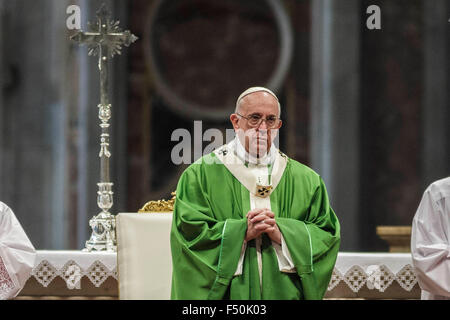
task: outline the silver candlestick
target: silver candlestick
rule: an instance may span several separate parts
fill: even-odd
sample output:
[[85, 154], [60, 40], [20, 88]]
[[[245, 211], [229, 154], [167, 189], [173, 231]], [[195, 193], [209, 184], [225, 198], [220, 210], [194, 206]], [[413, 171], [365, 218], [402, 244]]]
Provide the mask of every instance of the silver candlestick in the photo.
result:
[[98, 106], [101, 131], [100, 140], [100, 181], [98, 184], [97, 201], [98, 207], [102, 210], [98, 215], [94, 217], [88, 222], [92, 229], [92, 233], [90, 238], [86, 243], [85, 251], [116, 251], [115, 218], [109, 211], [113, 205], [113, 184], [110, 180], [109, 161], [111, 154], [109, 150], [110, 141], [109, 128], [110, 126], [109, 121], [111, 117], [111, 105], [108, 99], [108, 61], [113, 58], [115, 54], [121, 54], [122, 45], [128, 46], [139, 39], [127, 30], [123, 32], [119, 27], [119, 21], [110, 20], [110, 15], [104, 3], [97, 13], [97, 20], [94, 24], [88, 23], [89, 32], [78, 31], [69, 39], [88, 46], [88, 56], [94, 56], [98, 55], [98, 66], [100, 74], [100, 103]]

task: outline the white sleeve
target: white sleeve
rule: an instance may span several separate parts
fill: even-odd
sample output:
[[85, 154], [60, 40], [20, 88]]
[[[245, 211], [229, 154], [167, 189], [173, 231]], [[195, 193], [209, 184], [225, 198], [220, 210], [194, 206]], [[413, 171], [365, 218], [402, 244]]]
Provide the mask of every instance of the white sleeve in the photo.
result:
[[[274, 247], [278, 262], [279, 270], [283, 272], [290, 273], [296, 273], [296, 269], [293, 262], [290, 254], [284, 239], [281, 234], [281, 245], [273, 241], [272, 242], [273, 247]], [[246, 249], [246, 243], [245, 240], [242, 246], [241, 254], [239, 259], [237, 268], [234, 274], [235, 277], [242, 274], [243, 263]]]
[[411, 248], [412, 260], [420, 287], [424, 290], [436, 295], [450, 297], [450, 257], [449, 238], [446, 230], [450, 230], [450, 217], [449, 212], [445, 212], [440, 202], [434, 201], [430, 188], [424, 194], [418, 208], [412, 223]]
[[283, 235], [281, 235], [281, 245], [273, 241], [272, 240], [272, 245], [275, 250], [278, 262], [279, 270], [286, 273], [296, 273], [296, 269], [293, 262], [287, 246], [283, 237]]
[[36, 256], [36, 252], [34, 248], [11, 209], [0, 202], [0, 299], [10, 299], [15, 297], [23, 287], [28, 279], [34, 266]]
[[234, 276], [238, 276], [242, 274], [243, 264], [246, 248], [247, 243], [244, 240], [241, 250], [241, 254], [239, 259], [237, 268], [234, 274]]

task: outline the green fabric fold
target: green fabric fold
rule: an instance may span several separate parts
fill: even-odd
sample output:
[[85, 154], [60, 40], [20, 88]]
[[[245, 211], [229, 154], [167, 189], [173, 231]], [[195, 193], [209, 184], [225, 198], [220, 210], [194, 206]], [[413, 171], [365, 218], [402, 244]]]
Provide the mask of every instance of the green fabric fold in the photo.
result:
[[286, 273], [279, 270], [276, 254], [268, 235], [263, 235], [261, 252], [262, 258], [262, 286], [259, 282], [259, 275], [254, 241], [250, 241], [246, 248], [242, 275], [234, 276], [238, 263], [247, 227], [246, 215], [250, 208], [249, 192], [211, 153], [190, 166], [181, 176], [177, 188], [177, 196], [174, 208], [171, 236], [173, 274], [172, 279], [172, 299], [321, 299], [326, 291], [336, 261], [340, 240], [340, 229], [338, 219], [329, 204], [325, 186], [320, 176], [307, 167], [289, 158], [284, 174], [277, 187], [270, 196], [271, 207], [298, 273]]

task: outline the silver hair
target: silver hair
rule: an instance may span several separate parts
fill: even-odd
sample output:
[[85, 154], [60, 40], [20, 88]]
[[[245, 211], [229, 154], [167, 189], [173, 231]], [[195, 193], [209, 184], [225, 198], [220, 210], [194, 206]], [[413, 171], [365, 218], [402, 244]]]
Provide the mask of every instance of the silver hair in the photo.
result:
[[278, 105], [278, 117], [282, 116], [281, 115], [281, 108], [280, 103], [276, 95], [270, 90], [264, 87], [251, 87], [243, 92], [238, 98], [236, 102], [235, 114], [236, 113], [238, 113], [240, 109], [241, 105], [241, 100], [246, 96], [252, 93], [257, 92], [264, 92], [268, 93], [274, 97], [277, 101]]

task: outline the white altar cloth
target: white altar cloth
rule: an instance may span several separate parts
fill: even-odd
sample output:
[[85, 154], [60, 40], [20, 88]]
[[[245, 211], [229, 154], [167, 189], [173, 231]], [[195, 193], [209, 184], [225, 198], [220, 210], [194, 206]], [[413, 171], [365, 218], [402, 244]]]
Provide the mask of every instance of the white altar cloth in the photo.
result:
[[406, 291], [410, 292], [417, 283], [417, 279], [412, 264], [412, 258], [410, 253], [361, 253], [339, 252], [333, 275], [328, 287], [329, 292], [338, 285], [340, 281], [344, 281], [353, 292], [358, 292], [365, 284], [369, 290], [375, 289], [383, 293], [390, 285], [396, 282]]
[[46, 287], [58, 276], [64, 279], [68, 289], [81, 289], [81, 278], [85, 276], [98, 288], [107, 278], [112, 277], [117, 280], [117, 272], [116, 268], [117, 262], [117, 257], [116, 253], [108, 252], [95, 252], [73, 251], [54, 251], [46, 250], [38, 251], [35, 265], [30, 276], [35, 278], [42, 286]]
[[[407, 253], [361, 253], [339, 252], [335, 268], [328, 289], [330, 291], [343, 284], [356, 293], [364, 287], [382, 293], [391, 285], [398, 283], [405, 292], [410, 292], [417, 283], [417, 279], [412, 266], [411, 254]], [[117, 258], [116, 253], [71, 251], [41, 251], [37, 250], [36, 265], [31, 274], [43, 287], [47, 287], [56, 277], [61, 277], [66, 283], [68, 289], [80, 289], [82, 277], [87, 277], [96, 287], [100, 287], [105, 280], [111, 277], [117, 280], [117, 272], [116, 268]]]

